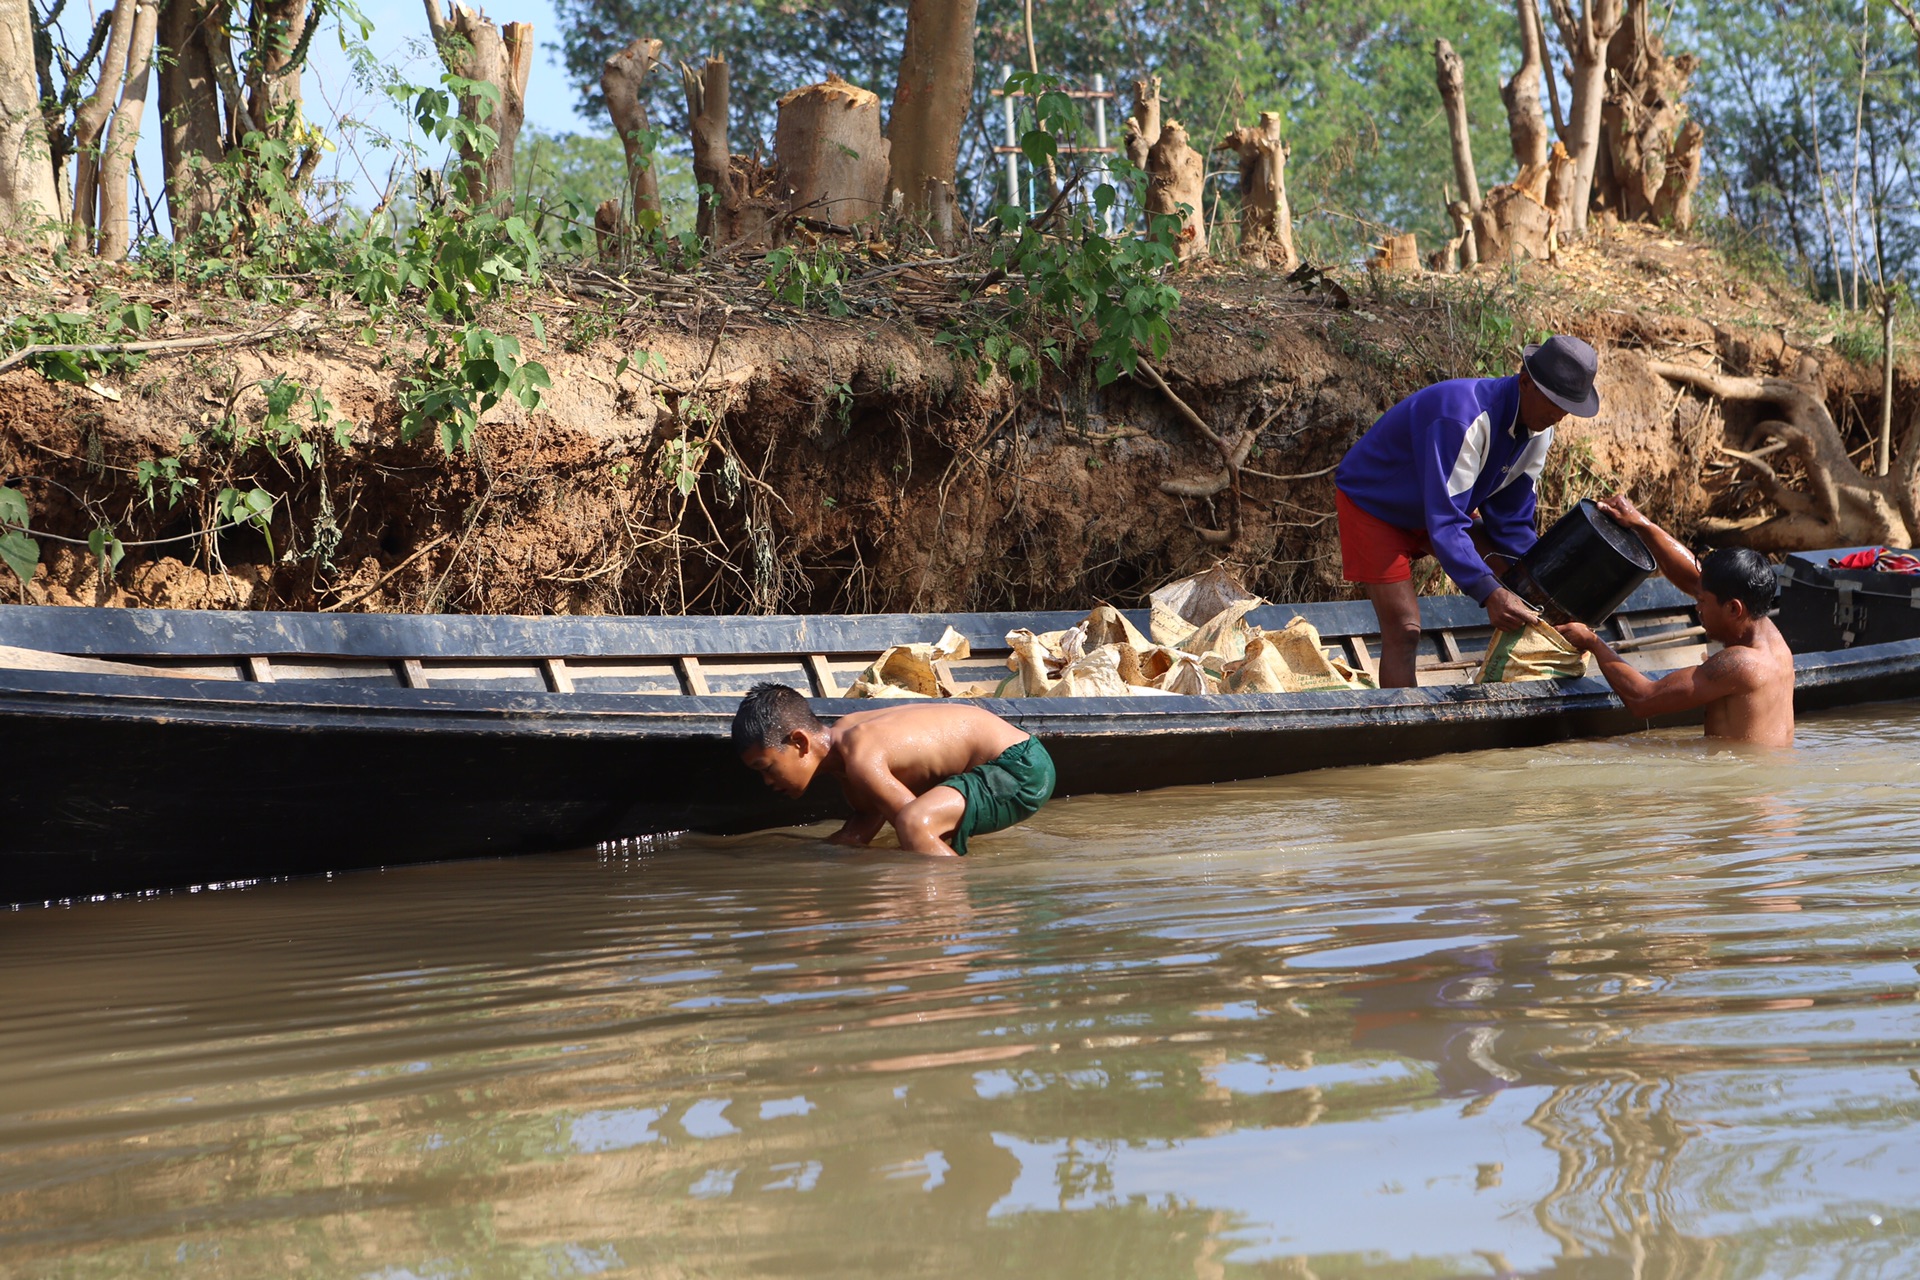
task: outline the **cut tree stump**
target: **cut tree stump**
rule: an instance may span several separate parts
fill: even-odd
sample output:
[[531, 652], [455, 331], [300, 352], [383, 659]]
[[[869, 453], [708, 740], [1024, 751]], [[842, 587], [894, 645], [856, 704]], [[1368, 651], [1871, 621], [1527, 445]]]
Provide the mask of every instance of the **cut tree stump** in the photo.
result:
[[1376, 248], [1375, 254], [1367, 261], [1370, 270], [1391, 274], [1420, 271], [1423, 266], [1419, 251], [1417, 234], [1409, 233], [1390, 236]]
[[756, 158], [731, 154], [728, 137], [729, 73], [724, 57], [710, 57], [699, 72], [686, 63], [681, 63], [682, 82], [688, 105], [695, 180], [700, 189], [696, 233], [718, 250], [740, 247], [762, 247], [773, 242], [773, 204], [767, 197], [768, 176]]
[[866, 224], [884, 207], [889, 171], [890, 144], [882, 135], [879, 97], [832, 74], [823, 82], [794, 90], [779, 98], [775, 140], [777, 191], [789, 216], [839, 229]]
[[1611, 210], [1623, 221], [1660, 221], [1663, 204], [1668, 218], [1682, 210], [1690, 225], [1692, 191], [1698, 180], [1700, 146], [1704, 135], [1697, 123], [1688, 120], [1683, 97], [1699, 61], [1690, 54], [1667, 55], [1646, 0], [1627, 0], [1625, 16], [1607, 47], [1607, 92], [1602, 111], [1602, 146], [1596, 165], [1593, 196], [1596, 206]]
[[1291, 151], [1282, 138], [1279, 113], [1262, 112], [1257, 126], [1238, 128], [1216, 144], [1215, 150], [1231, 150], [1239, 156], [1242, 205], [1240, 232], [1240, 254], [1243, 261], [1256, 268], [1291, 271], [1300, 264], [1292, 237], [1291, 211], [1285, 184], [1285, 167]]
[[[906, 212], [940, 217], [931, 203], [939, 183], [950, 196], [955, 178], [960, 139], [972, 98], [974, 78], [973, 41], [977, 16], [977, 0], [909, 0], [902, 53], [889, 122], [889, 198], [897, 198]], [[933, 237], [944, 248], [951, 241], [952, 209], [946, 211], [947, 238]]]
[[[605, 61], [601, 77], [602, 91], [622, 145], [628, 178], [626, 211], [633, 224], [652, 231], [661, 225], [658, 180], [648, 136], [651, 128], [646, 106], [645, 86], [650, 73], [660, 63], [663, 44], [659, 39], [641, 37]], [[601, 219], [596, 213], [596, 231]], [[619, 224], [616, 209], [616, 231]]]
[[461, 118], [492, 130], [498, 142], [484, 158], [466, 141], [458, 146], [470, 204], [475, 208], [510, 208], [514, 187], [514, 151], [525, 113], [525, 96], [534, 48], [532, 24], [515, 22], [500, 27], [480, 12], [456, 3], [449, 14], [441, 12], [440, 0], [424, 0], [431, 31], [447, 70], [455, 76], [493, 86], [499, 97], [492, 105], [480, 96], [460, 96]]
[[1203, 215], [1204, 159], [1191, 145], [1186, 130], [1178, 121], [1166, 121], [1160, 131], [1159, 138], [1148, 151], [1147, 171], [1149, 183], [1145, 206], [1149, 214], [1179, 215], [1182, 220], [1176, 244], [1177, 257], [1183, 262], [1207, 257], [1207, 248]]

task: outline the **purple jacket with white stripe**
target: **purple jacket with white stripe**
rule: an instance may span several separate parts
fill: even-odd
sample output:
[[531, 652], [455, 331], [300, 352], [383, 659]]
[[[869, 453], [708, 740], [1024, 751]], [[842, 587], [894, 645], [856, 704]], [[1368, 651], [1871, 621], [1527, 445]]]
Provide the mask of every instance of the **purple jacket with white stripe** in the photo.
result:
[[1518, 375], [1494, 379], [1459, 379], [1431, 385], [1404, 399], [1382, 416], [1348, 451], [1336, 471], [1336, 486], [1363, 510], [1401, 529], [1426, 529], [1439, 564], [1465, 594], [1482, 603], [1500, 585], [1473, 544], [1471, 530], [1476, 511], [1488, 543], [1500, 553], [1517, 558], [1537, 541], [1535, 488], [1554, 434], [1551, 429], [1532, 435], [1518, 422], [1519, 382]]

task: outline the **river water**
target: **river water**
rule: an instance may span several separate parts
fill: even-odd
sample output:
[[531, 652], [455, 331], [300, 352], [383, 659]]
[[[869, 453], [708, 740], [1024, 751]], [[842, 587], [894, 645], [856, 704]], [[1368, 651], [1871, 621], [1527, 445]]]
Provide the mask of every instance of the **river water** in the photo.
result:
[[1920, 712], [1873, 707], [1806, 721], [1791, 753], [1737, 754], [1679, 732], [1133, 796], [1063, 800], [958, 864], [839, 853], [793, 833], [680, 843], [638, 858], [563, 853], [0, 914], [0, 1275], [257, 1277], [896, 1276], [1199, 1277], [1909, 1277], [1920, 1274]]

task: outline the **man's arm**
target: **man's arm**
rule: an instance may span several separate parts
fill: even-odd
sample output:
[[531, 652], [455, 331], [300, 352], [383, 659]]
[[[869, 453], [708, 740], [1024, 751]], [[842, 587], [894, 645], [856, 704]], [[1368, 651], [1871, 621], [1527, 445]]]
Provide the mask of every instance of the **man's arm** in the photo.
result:
[[829, 843], [861, 847], [867, 846], [887, 822], [887, 816], [856, 809], [856, 813], [836, 832], [827, 838]]
[[1643, 513], [1623, 494], [1617, 494], [1600, 501], [1599, 506], [1623, 525], [1637, 532], [1648, 547], [1662, 576], [1683, 592], [1698, 599], [1701, 593], [1699, 561], [1685, 547]]
[[1575, 647], [1594, 656], [1602, 675], [1632, 715], [1643, 720], [1695, 709], [1729, 696], [1749, 692], [1758, 686], [1749, 655], [1725, 649], [1698, 665], [1669, 673], [1656, 682], [1634, 667], [1589, 628], [1579, 623], [1566, 623], [1557, 629]]
[[1468, 427], [1454, 419], [1434, 419], [1428, 426], [1429, 457], [1419, 458], [1421, 469], [1422, 503], [1434, 556], [1461, 591], [1486, 608], [1492, 625], [1499, 630], [1518, 630], [1538, 618], [1517, 595], [1502, 585], [1473, 542], [1471, 520], [1457, 498], [1448, 491], [1449, 479], [1463, 452], [1476, 447]]
[[883, 824], [892, 823], [903, 850], [930, 855], [950, 855], [953, 851], [945, 846], [936, 835], [930, 838], [918, 824], [900, 822], [901, 813], [917, 799], [912, 790], [900, 781], [877, 753], [863, 753], [847, 760], [846, 779], [849, 799], [859, 811], [873, 816], [873, 835]]
[[1500, 584], [1473, 543], [1471, 518], [1458, 497], [1449, 492], [1449, 482], [1464, 453], [1485, 447], [1485, 441], [1474, 441], [1469, 425], [1451, 418], [1435, 418], [1424, 424], [1425, 452], [1416, 449], [1422, 508], [1429, 540], [1436, 560], [1464, 594], [1484, 605]]
[[[1539, 464], [1535, 462], [1518, 478], [1489, 497], [1480, 507], [1481, 523], [1487, 543], [1498, 553], [1510, 560], [1517, 560], [1538, 542], [1536, 471]], [[1539, 446], [1537, 439], [1528, 448], [1540, 448], [1539, 457], [1544, 461], [1546, 446]], [[1551, 442], [1551, 432], [1543, 437]]]

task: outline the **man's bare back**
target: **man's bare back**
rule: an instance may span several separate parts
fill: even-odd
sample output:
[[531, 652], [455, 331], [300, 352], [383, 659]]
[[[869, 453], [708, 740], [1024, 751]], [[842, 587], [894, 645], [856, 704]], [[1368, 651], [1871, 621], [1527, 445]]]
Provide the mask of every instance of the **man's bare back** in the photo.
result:
[[965, 852], [968, 836], [1000, 829], [1031, 815], [1053, 792], [1053, 766], [1043, 747], [1027, 733], [978, 706], [962, 703], [901, 702], [843, 716], [829, 728], [814, 717], [797, 691], [769, 684], [750, 692], [735, 720], [735, 742], [744, 762], [774, 788], [794, 796], [802, 795], [821, 770], [837, 777], [854, 815], [832, 838], [835, 842], [865, 846], [890, 822], [905, 849], [947, 856]]
[[1602, 508], [1643, 536], [1664, 576], [1696, 599], [1702, 628], [1724, 647], [1696, 667], [1670, 672], [1656, 682], [1637, 670], [1588, 628], [1575, 622], [1558, 628], [1571, 644], [1595, 656], [1603, 676], [1633, 714], [1647, 719], [1703, 707], [1706, 736], [1775, 747], [1792, 745], [1794, 670], [1792, 652], [1766, 613], [1773, 591], [1770, 566], [1750, 550], [1726, 548], [1712, 554], [1704, 566], [1624, 497], [1617, 495], [1602, 502]]
[[912, 702], [885, 706], [844, 716], [833, 726], [833, 738], [850, 803], [862, 808], [852, 789], [877, 770], [886, 772], [917, 795], [966, 770], [988, 762], [1029, 735], [976, 705], [956, 703], [938, 704]]

